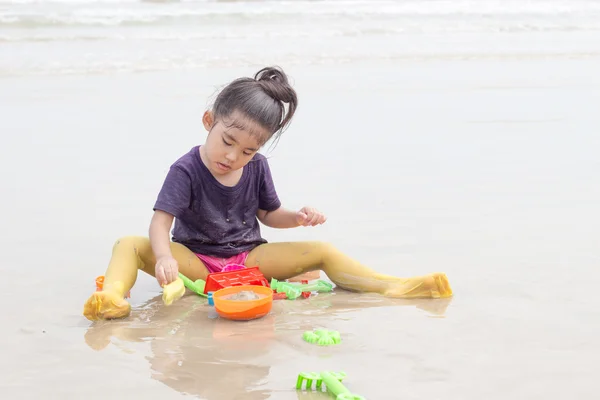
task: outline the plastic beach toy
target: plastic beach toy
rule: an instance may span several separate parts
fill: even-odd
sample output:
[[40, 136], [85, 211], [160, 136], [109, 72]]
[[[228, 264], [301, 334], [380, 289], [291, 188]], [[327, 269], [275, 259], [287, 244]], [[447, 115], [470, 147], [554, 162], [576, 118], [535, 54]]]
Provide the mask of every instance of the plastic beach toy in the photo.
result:
[[210, 307], [209, 311], [208, 316], [210, 319], [213, 319], [218, 317], [218, 314], [214, 306], [213, 292], [209, 292], [207, 296], [208, 298], [208, 306]]
[[296, 389], [301, 390], [303, 382], [306, 382], [306, 389], [309, 390], [313, 389], [313, 383], [315, 383], [315, 388], [321, 390], [322, 385], [324, 384], [327, 391], [337, 399], [335, 400], [366, 400], [364, 397], [353, 394], [342, 384], [342, 380], [346, 377], [346, 374], [342, 372], [337, 372], [323, 371], [318, 373], [312, 372], [304, 372], [299, 374], [296, 385]]
[[293, 300], [301, 296], [302, 292], [299, 288], [292, 284], [287, 282], [281, 282], [272, 277], [270, 285], [271, 289], [280, 293], [285, 293], [288, 299]]
[[327, 282], [322, 280], [318, 280], [318, 281], [310, 283], [296, 284], [291, 284], [299, 289], [303, 292], [331, 292], [333, 289], [333, 285]]
[[259, 271], [258, 267], [252, 267], [242, 269], [224, 272], [210, 273], [207, 277], [204, 293], [206, 294], [210, 291], [216, 292], [221, 289], [235, 286], [252, 285], [269, 287], [269, 283], [262, 273]]
[[276, 291], [280, 293], [285, 293], [287, 296], [287, 298], [292, 300], [300, 297], [303, 293], [316, 291], [319, 292], [329, 292], [333, 290], [333, 285], [325, 281], [321, 280], [311, 283], [300, 284], [287, 282], [281, 282], [274, 278], [272, 278], [270, 284], [271, 288]]
[[273, 295], [273, 300], [280, 300], [287, 299], [287, 295], [284, 293], [278, 292], [274, 292]]
[[314, 331], [308, 331], [303, 334], [303, 338], [306, 342], [319, 345], [320, 346], [326, 346], [340, 343], [341, 339], [340, 335], [338, 331], [330, 330], [319, 329]]
[[191, 291], [201, 296], [206, 297], [208, 295], [204, 293], [204, 291], [206, 283], [204, 280], [200, 279], [193, 281], [188, 278], [182, 274], [180, 273], [179, 272], [179, 276], [182, 280], [186, 288], [187, 288]]
[[175, 301], [182, 297], [185, 293], [185, 286], [183, 281], [181, 278], [177, 278], [177, 279], [163, 287], [163, 293], [162, 297], [163, 303], [167, 306], [171, 305]]
[[[266, 315], [271, 311], [273, 299], [273, 292], [269, 287], [253, 285], [244, 285], [240, 286], [233, 286], [218, 290], [212, 294], [215, 308], [218, 314], [223, 318], [234, 320], [250, 320], [260, 318]], [[255, 298], [246, 299], [239, 295], [250, 293]]]

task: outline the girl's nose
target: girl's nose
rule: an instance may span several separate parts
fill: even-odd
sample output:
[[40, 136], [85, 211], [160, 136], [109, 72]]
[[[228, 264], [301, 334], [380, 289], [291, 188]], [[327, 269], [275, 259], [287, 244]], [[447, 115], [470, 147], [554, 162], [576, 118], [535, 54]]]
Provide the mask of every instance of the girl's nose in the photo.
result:
[[231, 151], [226, 154], [226, 159], [232, 163], [236, 161], [237, 157], [235, 151]]

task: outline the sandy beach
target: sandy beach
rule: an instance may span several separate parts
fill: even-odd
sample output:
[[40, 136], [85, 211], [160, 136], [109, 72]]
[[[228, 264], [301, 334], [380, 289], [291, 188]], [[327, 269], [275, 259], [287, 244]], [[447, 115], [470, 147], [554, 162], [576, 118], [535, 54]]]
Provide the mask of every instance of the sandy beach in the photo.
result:
[[[597, 288], [600, 278], [598, 241], [600, 182], [600, 112], [600, 7], [593, 1], [471, 2], [380, 1], [375, 11], [365, 2], [165, 2], [13, 2], [0, 0], [0, 108], [3, 144], [0, 148], [3, 220], [0, 288], [4, 305], [0, 393], [11, 399], [147, 398], [248, 399], [328, 399], [327, 395], [295, 392], [294, 385], [299, 371], [345, 370], [347, 387], [369, 399], [528, 399], [593, 398], [600, 354]], [[200, 116], [219, 86], [268, 64], [280, 64], [292, 78], [301, 102], [294, 121], [275, 148], [266, 150], [280, 198], [291, 209], [313, 204], [329, 216], [325, 226], [282, 231], [262, 228], [268, 241], [325, 240], [381, 272], [403, 276], [445, 271], [456, 295], [448, 300], [395, 300], [337, 290], [305, 300], [275, 302], [271, 315], [248, 323], [208, 319], [206, 301], [190, 293], [170, 307], [163, 306], [155, 279], [141, 274], [131, 294], [132, 316], [118, 321], [91, 323], [82, 316], [83, 303], [94, 289], [94, 279], [105, 271], [113, 242], [122, 235], [146, 235], [154, 201], [171, 162], [205, 139]], [[302, 332], [322, 327], [341, 331], [341, 345], [320, 348], [303, 342]]]

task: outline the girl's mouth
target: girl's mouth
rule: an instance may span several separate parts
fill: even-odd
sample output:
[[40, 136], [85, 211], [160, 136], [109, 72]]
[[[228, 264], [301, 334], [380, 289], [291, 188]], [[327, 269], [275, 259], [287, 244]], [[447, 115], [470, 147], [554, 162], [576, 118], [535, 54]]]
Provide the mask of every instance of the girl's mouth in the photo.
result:
[[224, 171], [227, 171], [231, 169], [231, 167], [222, 163], [218, 162], [216, 163], [218, 167], [218, 168]]

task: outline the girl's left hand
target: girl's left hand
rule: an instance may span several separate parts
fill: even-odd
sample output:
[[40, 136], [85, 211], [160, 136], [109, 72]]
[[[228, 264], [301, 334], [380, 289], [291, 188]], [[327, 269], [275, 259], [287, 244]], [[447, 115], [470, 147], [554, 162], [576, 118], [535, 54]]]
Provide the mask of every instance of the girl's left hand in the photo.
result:
[[302, 226], [314, 226], [322, 224], [327, 220], [326, 216], [322, 213], [314, 208], [310, 207], [304, 207], [299, 211], [297, 212], [296, 217], [298, 224]]

